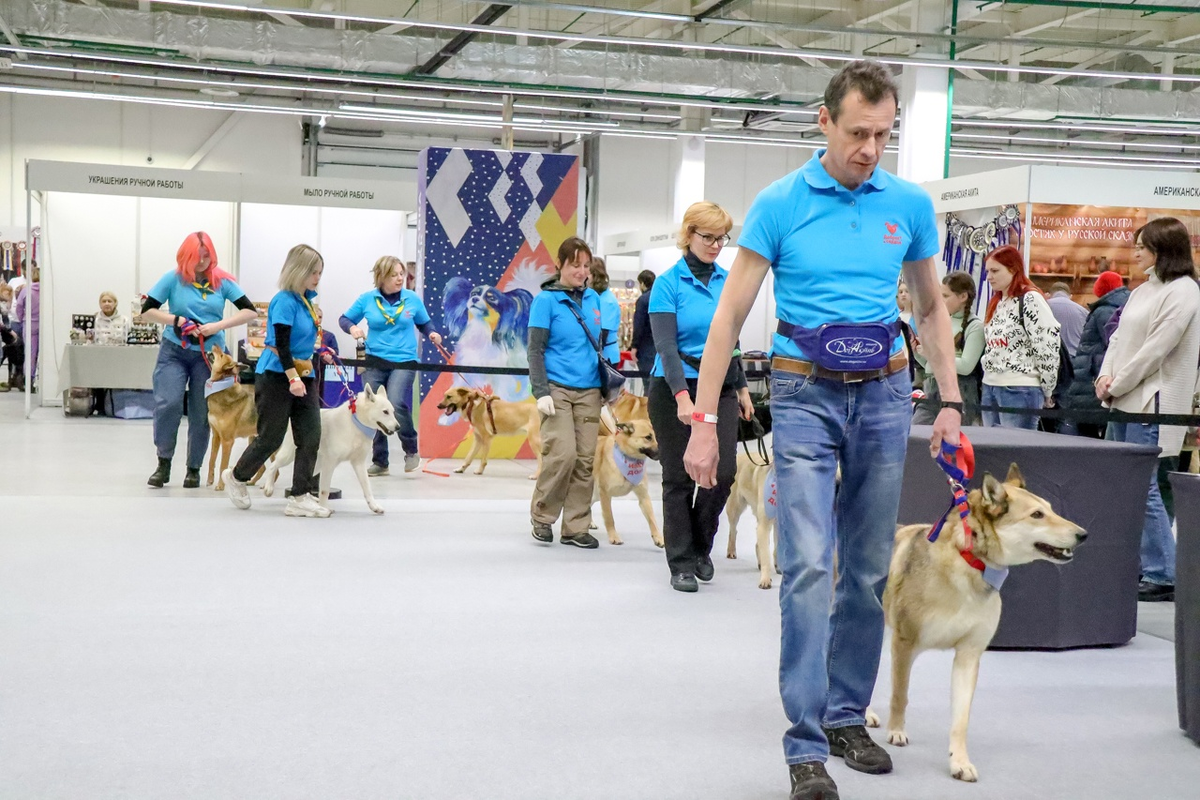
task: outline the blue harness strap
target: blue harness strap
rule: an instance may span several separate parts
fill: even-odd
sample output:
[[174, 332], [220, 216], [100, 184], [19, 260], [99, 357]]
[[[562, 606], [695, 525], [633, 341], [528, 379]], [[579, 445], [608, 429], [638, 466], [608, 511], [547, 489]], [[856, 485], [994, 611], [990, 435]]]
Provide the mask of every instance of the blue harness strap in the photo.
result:
[[973, 553], [973, 535], [967, 520], [970, 511], [966, 486], [974, 475], [975, 461], [973, 447], [965, 434], [960, 433], [960, 441], [958, 445], [942, 442], [936, 462], [946, 475], [952, 492], [952, 501], [947, 511], [933, 527], [927, 537], [930, 542], [937, 541], [950, 515], [957, 510], [964, 530], [965, 548], [959, 551], [962, 558], [973, 568], [980, 572], [985, 583], [998, 591], [1009, 573], [1007, 568], [996, 568], [988, 565]]

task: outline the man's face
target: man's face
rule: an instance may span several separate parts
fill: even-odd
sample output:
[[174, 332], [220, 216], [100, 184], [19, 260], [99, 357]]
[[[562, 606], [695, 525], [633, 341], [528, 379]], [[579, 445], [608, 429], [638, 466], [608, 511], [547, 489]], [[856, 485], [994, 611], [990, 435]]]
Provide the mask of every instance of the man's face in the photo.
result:
[[825, 166], [832, 178], [854, 189], [870, 178], [877, 165], [890, 138], [897, 111], [895, 100], [889, 95], [877, 104], [869, 104], [857, 90], [852, 90], [843, 98], [838, 119], [834, 121], [826, 107], [821, 106], [818, 122], [828, 141]]

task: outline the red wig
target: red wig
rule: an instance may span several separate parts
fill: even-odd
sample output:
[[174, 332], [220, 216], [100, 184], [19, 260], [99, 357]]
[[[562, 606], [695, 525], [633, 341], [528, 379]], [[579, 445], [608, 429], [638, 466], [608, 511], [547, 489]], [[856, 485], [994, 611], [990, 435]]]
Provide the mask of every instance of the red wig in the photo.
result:
[[987, 306], [985, 316], [985, 323], [990, 322], [1003, 295], [1009, 297], [1019, 297], [1031, 291], [1035, 292], [1039, 291], [1026, 275], [1024, 260], [1020, 251], [1014, 245], [1005, 245], [994, 250], [987, 254], [984, 260], [985, 266], [988, 261], [995, 260], [1007, 269], [1012, 275], [1012, 281], [1006, 291], [1001, 294], [993, 294]]
[[209, 235], [204, 232], [196, 232], [187, 236], [177, 251], [177, 257], [178, 273], [182, 281], [189, 284], [196, 280], [196, 272], [201, 260], [200, 248], [203, 244], [209, 255], [209, 264], [206, 274], [208, 282], [215, 289], [219, 290], [222, 280], [233, 277], [218, 268], [218, 259], [216, 250]]

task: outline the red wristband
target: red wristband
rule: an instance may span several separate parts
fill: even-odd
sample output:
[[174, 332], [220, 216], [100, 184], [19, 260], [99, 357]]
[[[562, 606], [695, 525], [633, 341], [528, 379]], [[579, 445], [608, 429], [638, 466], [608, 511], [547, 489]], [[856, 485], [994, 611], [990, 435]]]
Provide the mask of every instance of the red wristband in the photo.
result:
[[680, 395], [688, 395], [688, 391], [685, 389], [679, 391], [674, 394], [674, 399], [678, 399]]
[[692, 421], [716, 425], [718, 420], [717, 415], [699, 412], [693, 412], [692, 417]]

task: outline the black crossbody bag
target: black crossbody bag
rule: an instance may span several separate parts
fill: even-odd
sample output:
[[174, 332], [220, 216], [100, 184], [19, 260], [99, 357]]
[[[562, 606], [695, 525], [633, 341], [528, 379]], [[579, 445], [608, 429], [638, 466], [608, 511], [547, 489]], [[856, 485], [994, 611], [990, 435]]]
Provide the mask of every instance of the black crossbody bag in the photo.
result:
[[625, 376], [610, 365], [603, 356], [603, 351], [599, 343], [589, 330], [580, 311], [572, 300], [568, 299], [567, 304], [581, 326], [597, 355], [601, 394], [605, 402], [611, 402], [618, 397], [625, 383]]

